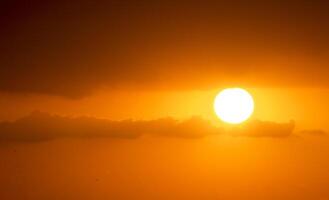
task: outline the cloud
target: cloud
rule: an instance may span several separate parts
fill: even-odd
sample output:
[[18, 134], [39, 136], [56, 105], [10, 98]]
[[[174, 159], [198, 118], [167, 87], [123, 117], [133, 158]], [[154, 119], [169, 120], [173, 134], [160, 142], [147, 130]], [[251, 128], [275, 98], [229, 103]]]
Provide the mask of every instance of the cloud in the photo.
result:
[[217, 127], [215, 127], [208, 121], [200, 117], [195, 116], [187, 120], [181, 121], [180, 122], [171, 118], [160, 119], [146, 122], [142, 122], [143, 126], [142, 126], [146, 133], [149, 133], [155, 135], [169, 137], [193, 138], [199, 138], [210, 135], [221, 134], [223, 133], [223, 130]]
[[[159, 1], [151, 3], [147, 1], [94, 1], [79, 1], [79, 3], [61, 0], [55, 1], [27, 1], [13, 0], [5, 2], [0, 8], [0, 25], [3, 29], [0, 33], [0, 91], [12, 93], [33, 93], [63, 96], [73, 98], [78, 98], [90, 95], [93, 91], [103, 87], [113, 89], [120, 88], [157, 89], [210, 89], [225, 85], [245, 84], [255, 86], [329, 86], [328, 53], [328, 6], [326, 1], [313, 2], [310, 10], [309, 1], [298, 1], [298, 4], [287, 1], [279, 3], [275, 1], [255, 1], [241, 2], [203, 1], [202, 4], [182, 1]], [[272, 12], [263, 12], [268, 9]]]
[[327, 132], [323, 130], [318, 129], [315, 129], [311, 130], [303, 130], [298, 132], [298, 134], [305, 135], [320, 136], [327, 136]]
[[236, 128], [232, 129], [229, 133], [234, 136], [258, 137], [268, 137], [277, 138], [288, 137], [292, 135], [294, 130], [295, 125], [294, 121], [290, 121], [289, 123], [280, 123], [256, 120], [251, 122], [244, 127]]
[[171, 118], [167, 118], [147, 121], [134, 121], [130, 120], [116, 121], [86, 117], [73, 118], [47, 114], [42, 112], [33, 112], [32, 114], [13, 122], [4, 122], [0, 123], [0, 141], [40, 141], [66, 137], [71, 138], [99, 138], [103, 137], [114, 138], [136, 138], [144, 134], [149, 134], [157, 136], [190, 138], [200, 138], [212, 134], [219, 134], [220, 132], [207, 121], [201, 118], [195, 117], [185, 121], [178, 121]]
[[248, 123], [246, 126], [226, 131], [222, 128], [213, 126], [210, 122], [199, 117], [193, 117], [189, 119], [181, 121], [170, 118], [164, 118], [155, 120], [141, 121], [126, 120], [120, 121], [115, 121], [104, 119], [100, 119], [89, 117], [75, 117], [77, 118], [59, 116], [41, 112], [34, 112], [27, 116], [12, 122], [4, 122], [0, 123], [0, 141], [24, 141], [28, 142], [49, 140], [59, 138], [115, 138], [130, 139], [137, 138], [145, 134], [160, 137], [191, 138], [202, 138], [208, 136], [215, 135], [228, 134], [234, 136], [257, 137], [279, 137], [281, 138], [290, 136], [293, 132], [294, 126], [294, 122], [286, 123], [280, 123], [256, 121]]

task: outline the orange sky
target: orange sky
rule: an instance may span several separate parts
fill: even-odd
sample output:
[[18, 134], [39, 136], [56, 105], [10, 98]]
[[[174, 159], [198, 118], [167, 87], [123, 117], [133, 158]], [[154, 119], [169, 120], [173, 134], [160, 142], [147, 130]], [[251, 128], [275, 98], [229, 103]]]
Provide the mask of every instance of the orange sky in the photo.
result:
[[58, 140], [32, 144], [22, 144], [11, 146], [1, 147], [0, 152], [2, 164], [0, 169], [3, 173], [1, 177], [1, 197], [5, 199], [78, 199], [132, 199], [216, 199], [220, 198], [237, 200], [242, 199], [303, 199], [326, 199], [328, 195], [327, 187], [328, 183], [328, 161], [324, 158], [328, 156], [328, 141], [320, 137], [301, 139], [294, 138], [284, 139], [215, 138], [203, 140], [161, 139], [147, 138], [135, 140]]
[[[78, 199], [87, 200], [102, 199], [125, 200], [129, 199], [226, 200], [322, 200], [329, 199], [329, 160], [329, 122], [329, 48], [329, 3], [325, 1], [290, 0], [186, 1], [136, 1], [132, 0], [78, 1], [3, 0], [0, 8], [0, 200]], [[213, 110], [214, 99], [218, 92], [228, 87], [240, 87], [249, 91], [255, 100], [255, 110], [250, 119], [241, 125], [229, 125], [220, 121]]]

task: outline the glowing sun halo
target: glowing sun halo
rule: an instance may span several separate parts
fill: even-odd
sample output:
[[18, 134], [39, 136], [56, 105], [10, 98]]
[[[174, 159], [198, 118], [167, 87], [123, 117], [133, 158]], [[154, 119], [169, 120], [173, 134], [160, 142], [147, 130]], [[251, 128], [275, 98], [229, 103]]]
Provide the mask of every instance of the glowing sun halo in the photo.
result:
[[222, 90], [216, 97], [214, 103], [214, 109], [217, 116], [223, 121], [232, 124], [238, 124], [243, 122], [249, 118], [253, 112], [254, 108], [254, 102], [252, 97], [246, 90], [239, 88], [229, 88]]

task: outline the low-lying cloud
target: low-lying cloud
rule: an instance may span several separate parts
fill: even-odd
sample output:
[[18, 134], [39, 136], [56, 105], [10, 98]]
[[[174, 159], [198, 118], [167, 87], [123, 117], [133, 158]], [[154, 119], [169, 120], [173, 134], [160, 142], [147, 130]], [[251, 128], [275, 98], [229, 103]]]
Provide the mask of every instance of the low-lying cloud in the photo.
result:
[[258, 137], [286, 137], [290, 136], [293, 132], [294, 130], [295, 124], [294, 120], [287, 123], [266, 122], [257, 120], [256, 120], [251, 122], [245, 127], [241, 128], [236, 128], [230, 131], [231, 134], [235, 136], [239, 136]]
[[299, 134], [304, 135], [320, 136], [327, 136], [327, 132], [323, 131], [325, 130], [315, 129], [311, 129], [313, 130], [305, 130], [299, 131]]
[[34, 112], [29, 115], [13, 122], [4, 122], [0, 123], [0, 140], [19, 141], [40, 141], [66, 137], [77, 138], [97, 138], [101, 137], [118, 138], [136, 138], [144, 134], [149, 134], [170, 137], [195, 138], [200, 138], [212, 134], [216, 134], [220, 133], [219, 129], [211, 125], [210, 122], [198, 117], [194, 117], [184, 121], [180, 121], [169, 118], [164, 118], [155, 120], [143, 121], [124, 120], [120, 121], [116, 121], [87, 117], [79, 117], [75, 118], [59, 116], [41, 112]]
[[201, 138], [212, 135], [228, 134], [235, 136], [258, 137], [275, 137], [280, 138], [287, 137], [293, 134], [294, 126], [294, 122], [285, 123], [281, 123], [257, 121], [249, 122], [246, 126], [227, 130], [214, 126], [211, 122], [199, 117], [193, 117], [189, 119], [181, 121], [170, 118], [163, 118], [154, 120], [142, 121], [125, 120], [117, 121], [87, 117], [76, 117], [76, 118], [53, 115], [41, 112], [34, 112], [29, 115], [12, 122], [4, 122], [0, 123], [0, 141], [24, 141], [28, 142], [50, 140], [60, 138], [117, 138], [130, 139], [137, 138], [145, 134], [154, 136], [184, 138]]

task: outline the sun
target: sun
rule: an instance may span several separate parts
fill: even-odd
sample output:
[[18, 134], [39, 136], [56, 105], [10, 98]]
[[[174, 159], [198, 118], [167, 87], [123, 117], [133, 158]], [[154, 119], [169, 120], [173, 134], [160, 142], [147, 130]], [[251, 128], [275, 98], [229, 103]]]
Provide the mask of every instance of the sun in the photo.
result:
[[254, 102], [252, 96], [245, 90], [241, 88], [228, 88], [223, 90], [216, 96], [216, 97], [214, 101], [214, 109], [217, 116], [223, 121], [232, 124], [238, 124], [243, 122], [247, 120], [252, 114], [254, 110]]

